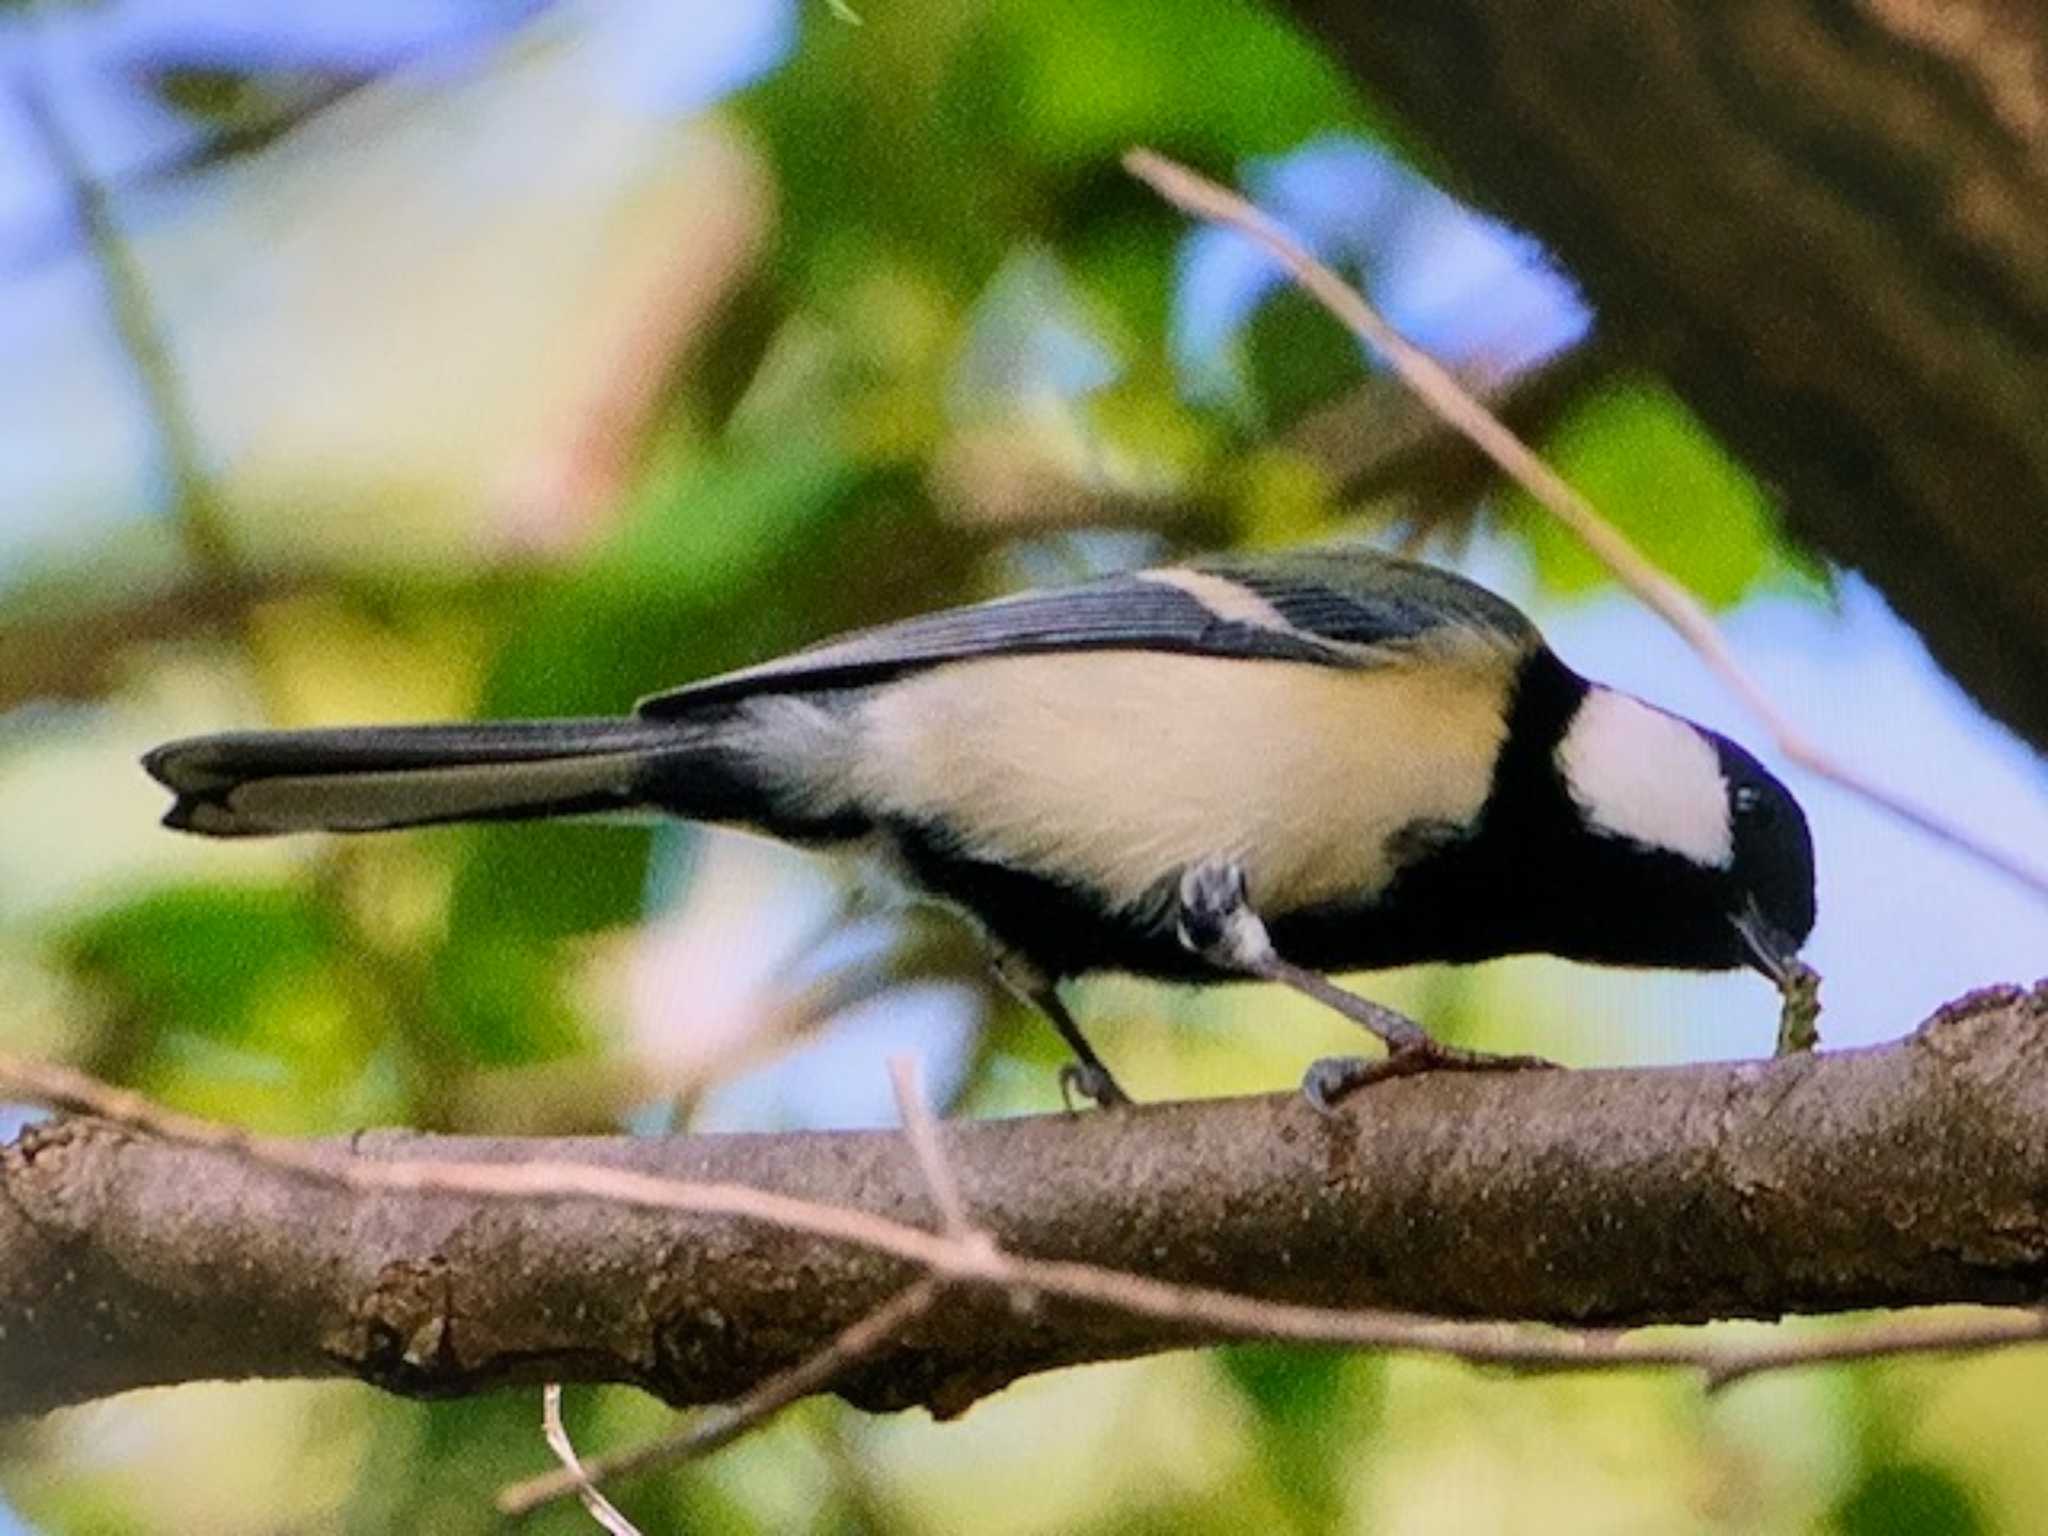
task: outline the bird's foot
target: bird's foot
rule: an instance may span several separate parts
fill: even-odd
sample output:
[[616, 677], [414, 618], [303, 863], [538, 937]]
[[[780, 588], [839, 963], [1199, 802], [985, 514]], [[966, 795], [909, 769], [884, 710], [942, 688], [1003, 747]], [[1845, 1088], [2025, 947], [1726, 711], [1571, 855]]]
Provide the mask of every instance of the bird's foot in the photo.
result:
[[1258, 977], [1293, 989], [1359, 1024], [1388, 1048], [1385, 1058], [1328, 1058], [1312, 1064], [1301, 1085], [1305, 1099], [1324, 1115], [1346, 1096], [1376, 1081], [1437, 1071], [1511, 1071], [1553, 1068], [1556, 1064], [1538, 1056], [1492, 1054], [1443, 1044], [1402, 1013], [1340, 988], [1321, 975], [1278, 955], [1265, 924], [1248, 903], [1246, 871], [1234, 860], [1210, 859], [1188, 866], [1178, 885], [1177, 934], [1183, 946], [1226, 972]]
[[1323, 1116], [1331, 1116], [1340, 1102], [1363, 1088], [1385, 1080], [1440, 1071], [1493, 1072], [1559, 1069], [1559, 1064], [1538, 1056], [1491, 1053], [1442, 1044], [1417, 1028], [1415, 1039], [1396, 1047], [1382, 1058], [1330, 1057], [1313, 1062], [1302, 1079], [1301, 1093], [1310, 1106]]
[[1059, 1071], [1058, 1079], [1063, 1101], [1069, 1113], [1075, 1112], [1074, 1098], [1076, 1094], [1105, 1110], [1131, 1105], [1134, 1101], [1129, 1097], [1102, 1062], [1068, 1062]]

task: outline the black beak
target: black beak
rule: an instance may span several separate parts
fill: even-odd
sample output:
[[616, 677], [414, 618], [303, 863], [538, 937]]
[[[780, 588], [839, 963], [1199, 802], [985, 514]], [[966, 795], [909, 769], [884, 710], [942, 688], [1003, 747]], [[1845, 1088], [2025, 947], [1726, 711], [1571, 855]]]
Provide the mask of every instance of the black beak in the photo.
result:
[[1752, 899], [1729, 919], [1744, 943], [1747, 963], [1783, 990], [1801, 968], [1797, 944], [1766, 920]]

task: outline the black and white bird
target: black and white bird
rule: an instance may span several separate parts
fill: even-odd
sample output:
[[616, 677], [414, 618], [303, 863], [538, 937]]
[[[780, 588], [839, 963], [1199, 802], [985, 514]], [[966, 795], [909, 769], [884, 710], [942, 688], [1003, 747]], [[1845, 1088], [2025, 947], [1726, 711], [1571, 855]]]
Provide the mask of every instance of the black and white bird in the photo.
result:
[[231, 733], [172, 742], [146, 755], [147, 770], [177, 795], [165, 824], [217, 838], [641, 811], [746, 828], [802, 845], [878, 852], [917, 891], [966, 915], [986, 937], [1002, 978], [1048, 1013], [1079, 1059], [1071, 1080], [1105, 1105], [1125, 1097], [1058, 999], [1057, 982], [1102, 970], [1201, 984], [1259, 976], [1310, 991], [1382, 1036], [1389, 1058], [1318, 1063], [1304, 1086], [1319, 1105], [1386, 1071], [1532, 1063], [1442, 1047], [1407, 1020], [1327, 983], [1324, 973], [1540, 951], [1597, 964], [1708, 970], [1751, 965], [1783, 984], [1815, 919], [1813, 854], [1805, 817], [1788, 790], [1736, 743], [1569, 669], [1516, 607], [1453, 573], [1359, 549], [1206, 559], [931, 614], [857, 633], [644, 700], [631, 717]]

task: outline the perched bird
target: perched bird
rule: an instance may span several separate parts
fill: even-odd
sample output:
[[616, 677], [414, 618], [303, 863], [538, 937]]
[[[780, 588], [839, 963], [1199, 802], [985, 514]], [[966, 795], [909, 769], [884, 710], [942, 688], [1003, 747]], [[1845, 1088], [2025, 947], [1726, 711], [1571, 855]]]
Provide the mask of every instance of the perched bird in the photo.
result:
[[1103, 1105], [1125, 1098], [1056, 995], [1061, 979], [1107, 970], [1198, 984], [1261, 976], [1316, 995], [1382, 1036], [1389, 1058], [1318, 1063], [1303, 1086], [1319, 1105], [1387, 1071], [1539, 1064], [1441, 1047], [1409, 1020], [1329, 984], [1321, 973], [1542, 951], [1605, 965], [1716, 969], [1750, 965], [1784, 984], [1815, 918], [1812, 846], [1804, 814], [1786, 788], [1735, 742], [1572, 672], [1514, 606], [1455, 574], [1362, 550], [1308, 550], [1198, 561], [963, 607], [874, 628], [646, 699], [632, 717], [235, 733], [175, 741], [147, 754], [145, 767], [177, 796], [166, 825], [219, 838], [640, 811], [748, 828], [804, 846], [857, 846], [882, 855], [917, 891], [966, 915], [985, 935], [1004, 981], [1045, 1010], [1077, 1056], [1070, 1080]]

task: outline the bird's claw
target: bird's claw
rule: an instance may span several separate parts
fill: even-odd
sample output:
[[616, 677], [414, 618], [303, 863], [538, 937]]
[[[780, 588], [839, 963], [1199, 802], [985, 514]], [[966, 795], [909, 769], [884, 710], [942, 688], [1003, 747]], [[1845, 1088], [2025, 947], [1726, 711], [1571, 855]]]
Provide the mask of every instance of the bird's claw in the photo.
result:
[[1320, 1058], [1311, 1064], [1301, 1082], [1301, 1095], [1320, 1116], [1331, 1117], [1341, 1101], [1376, 1082], [1439, 1071], [1485, 1072], [1559, 1069], [1559, 1064], [1534, 1055], [1506, 1055], [1447, 1046], [1424, 1034], [1417, 1042], [1404, 1045], [1379, 1058], [1347, 1057]]
[[1187, 865], [1178, 883], [1177, 936], [1185, 947], [1226, 972], [1254, 976], [1286, 985], [1354, 1021], [1383, 1042], [1389, 1050], [1383, 1058], [1332, 1057], [1315, 1062], [1303, 1078], [1302, 1093], [1312, 1107], [1325, 1116], [1345, 1097], [1377, 1081], [1438, 1071], [1510, 1071], [1551, 1068], [1557, 1064], [1536, 1056], [1495, 1054], [1442, 1044], [1402, 1014], [1337, 987], [1322, 976], [1278, 956], [1264, 923], [1249, 905], [1245, 867], [1235, 860], [1216, 858]]
[[1099, 1063], [1069, 1062], [1061, 1067], [1058, 1077], [1063, 1103], [1070, 1114], [1075, 1111], [1074, 1096], [1078, 1095], [1102, 1109], [1110, 1109], [1129, 1105], [1133, 1102], [1106, 1068]]
[[1349, 1056], [1319, 1058], [1312, 1062], [1302, 1077], [1300, 1089], [1303, 1098], [1317, 1114], [1326, 1118], [1334, 1116], [1339, 1101], [1384, 1074], [1378, 1071], [1388, 1063], [1386, 1058], [1374, 1059]]

